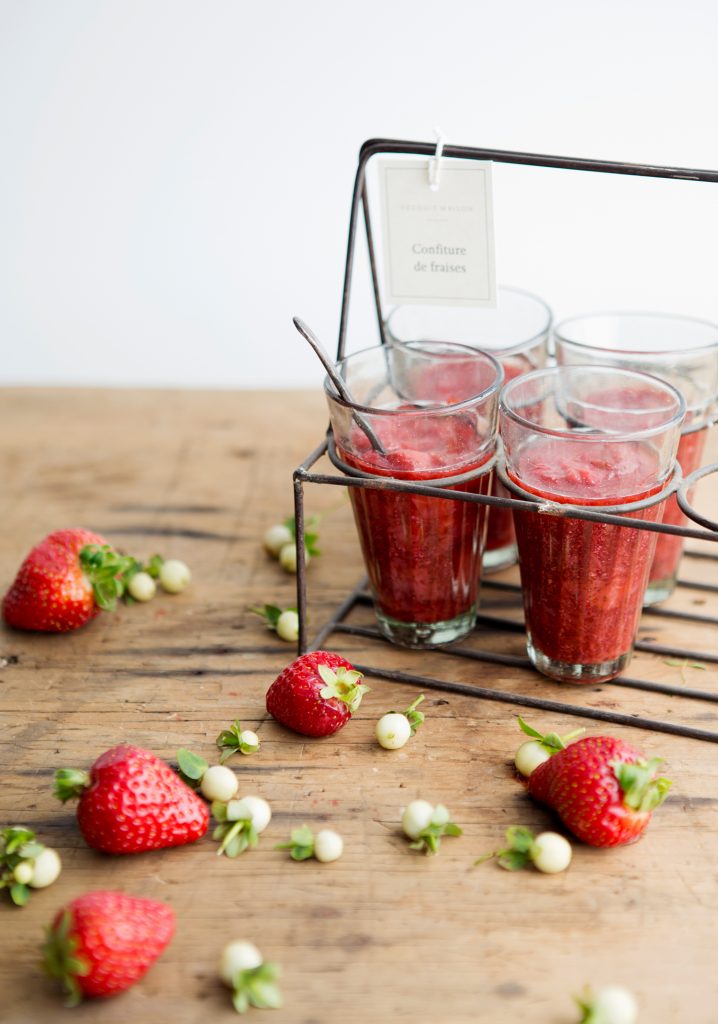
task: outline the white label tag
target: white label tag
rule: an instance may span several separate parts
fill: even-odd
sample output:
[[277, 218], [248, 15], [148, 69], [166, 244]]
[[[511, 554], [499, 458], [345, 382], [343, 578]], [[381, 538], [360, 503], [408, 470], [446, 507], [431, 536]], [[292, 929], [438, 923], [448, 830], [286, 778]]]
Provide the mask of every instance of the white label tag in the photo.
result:
[[441, 158], [438, 190], [431, 190], [429, 180], [429, 160], [405, 161], [382, 161], [379, 166], [382, 203], [384, 271], [387, 303], [411, 303], [444, 304], [468, 306], [496, 306], [495, 264], [491, 180], [491, 164], [487, 162]]

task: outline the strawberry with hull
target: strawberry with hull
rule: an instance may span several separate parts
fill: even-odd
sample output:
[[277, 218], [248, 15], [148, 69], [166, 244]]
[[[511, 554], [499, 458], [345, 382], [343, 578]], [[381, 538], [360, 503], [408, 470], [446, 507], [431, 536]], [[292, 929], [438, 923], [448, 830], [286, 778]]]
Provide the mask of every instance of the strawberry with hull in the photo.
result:
[[170, 942], [175, 928], [175, 912], [168, 906], [151, 900], [131, 897], [121, 892], [97, 891], [81, 895], [59, 911], [48, 931], [43, 951], [45, 971], [64, 984], [68, 1005], [76, 1005], [85, 997], [93, 998], [114, 996], [130, 987], [141, 978]]
[[150, 600], [156, 590], [154, 578], [159, 577], [162, 584], [162, 574], [170, 564], [155, 554], [145, 566], [133, 557], [120, 554], [101, 536], [83, 528], [62, 529], [50, 534], [31, 550], [21, 565], [13, 582], [3, 600], [2, 613], [7, 625], [22, 630], [57, 633], [70, 632], [87, 624], [103, 610], [113, 611], [119, 598], [143, 601]]
[[55, 774], [55, 795], [63, 802], [79, 796], [77, 815], [79, 827], [88, 845], [97, 850], [112, 854], [136, 853], [192, 843], [206, 834], [209, 822], [209, 811], [205, 802], [166, 764], [149, 751], [128, 744], [115, 747], [101, 755], [93, 764], [89, 773], [73, 769], [59, 769]]
[[654, 810], [664, 801], [671, 784], [669, 780], [655, 775], [661, 760], [657, 758], [646, 760], [639, 751], [620, 739], [607, 736], [590, 736], [579, 740], [560, 750], [533, 769], [528, 778], [529, 794], [556, 811], [566, 826], [578, 839], [597, 847], [612, 847], [634, 842], [645, 832]]
[[283, 670], [267, 691], [266, 706], [269, 713], [278, 721], [294, 731], [307, 736], [322, 737], [332, 735], [345, 725], [357, 709], [368, 687], [358, 681], [363, 677], [347, 660], [334, 653], [322, 651], [314, 651], [301, 656]]

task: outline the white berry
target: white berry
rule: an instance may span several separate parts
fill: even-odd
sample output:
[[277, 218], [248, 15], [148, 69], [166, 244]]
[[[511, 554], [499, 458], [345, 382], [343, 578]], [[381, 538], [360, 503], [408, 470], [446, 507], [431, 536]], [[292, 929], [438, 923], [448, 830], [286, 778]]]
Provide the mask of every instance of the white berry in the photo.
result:
[[296, 642], [299, 634], [299, 620], [298, 613], [293, 610], [285, 610], [279, 617], [276, 624], [276, 631], [279, 637], [288, 642]]
[[407, 836], [413, 840], [417, 839], [422, 831], [423, 831], [431, 824], [434, 811], [434, 807], [425, 800], [419, 799], [411, 802], [405, 809], [403, 813], [401, 822], [403, 830]]
[[377, 723], [375, 731], [377, 740], [382, 747], [389, 750], [398, 749], [404, 746], [411, 736], [411, 726], [406, 716], [400, 713], [392, 712], [384, 715]]
[[234, 988], [234, 980], [238, 972], [245, 970], [251, 970], [262, 965], [263, 959], [258, 949], [251, 942], [236, 940], [225, 946], [220, 957], [219, 972], [222, 981], [230, 988]]
[[606, 986], [598, 991], [592, 1004], [596, 1022], [602, 1024], [635, 1024], [638, 1018], [638, 1007], [634, 996], [629, 990], [622, 986]]
[[253, 731], [248, 729], [246, 730], [241, 730], [239, 738], [240, 744], [249, 746], [259, 748], [260, 742], [258, 735]]
[[332, 830], [322, 830], [317, 833], [314, 842], [314, 855], [317, 860], [324, 863], [335, 861], [342, 855], [344, 846], [342, 837], [336, 832]]
[[215, 765], [208, 768], [202, 778], [200, 785], [201, 791], [208, 800], [226, 802], [230, 801], [238, 792], [239, 780], [235, 773], [229, 768], [223, 765]]
[[159, 571], [159, 581], [164, 590], [169, 593], [176, 594], [184, 591], [191, 579], [191, 573], [189, 568], [184, 562], [174, 559], [170, 559], [163, 562]]
[[[297, 569], [297, 555], [295, 542], [293, 541], [282, 547], [279, 553], [279, 562], [283, 569], [289, 573], [296, 573]], [[305, 554], [305, 561], [308, 562], [308, 555]]]
[[232, 800], [227, 809], [228, 820], [250, 820], [257, 834], [263, 832], [271, 821], [271, 809], [267, 801], [262, 798], [250, 795], [237, 800]]
[[19, 884], [26, 885], [31, 882], [33, 875], [33, 864], [29, 861], [20, 861], [13, 870], [13, 879]]
[[30, 886], [37, 889], [44, 888], [55, 882], [59, 875], [62, 867], [60, 858], [55, 850], [47, 847], [35, 858], [33, 868], [32, 877], [29, 882]]
[[516, 753], [515, 758], [515, 765], [517, 769], [523, 776], [528, 777], [538, 765], [545, 762], [551, 756], [548, 750], [537, 740], [530, 740], [521, 744]]
[[572, 856], [572, 849], [570, 843], [562, 836], [553, 832], [545, 832], [538, 835], [534, 840], [530, 850], [531, 859], [538, 870], [545, 873], [558, 873], [563, 871], [569, 866]]
[[154, 580], [148, 573], [141, 571], [132, 576], [127, 586], [128, 591], [131, 597], [135, 600], [143, 603], [149, 601], [155, 596], [156, 590], [156, 585]]
[[263, 539], [263, 544], [265, 548], [273, 557], [278, 558], [281, 549], [286, 545], [293, 543], [294, 538], [290, 529], [284, 524], [276, 524], [268, 529], [264, 534]]

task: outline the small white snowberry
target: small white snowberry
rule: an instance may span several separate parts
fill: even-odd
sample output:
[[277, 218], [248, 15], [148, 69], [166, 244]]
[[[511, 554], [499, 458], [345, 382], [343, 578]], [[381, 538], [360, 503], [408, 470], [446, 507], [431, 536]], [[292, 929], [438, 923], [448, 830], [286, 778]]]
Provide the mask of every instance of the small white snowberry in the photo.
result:
[[165, 591], [172, 594], [176, 594], [184, 591], [191, 579], [191, 573], [189, 567], [182, 561], [174, 559], [170, 559], [163, 562], [159, 571], [159, 580], [162, 587]]
[[259, 966], [263, 963], [263, 959], [257, 947], [246, 941], [237, 940], [229, 943], [224, 948], [220, 958], [219, 973], [222, 980], [229, 988], [234, 988], [234, 980], [238, 972], [246, 970], [252, 970]]
[[276, 632], [281, 639], [288, 642], [296, 642], [299, 634], [299, 620], [298, 613], [293, 610], [286, 610], [278, 617], [276, 625]]
[[536, 767], [550, 758], [551, 754], [538, 740], [530, 740], [521, 744], [516, 753], [515, 758], [515, 765], [520, 774], [527, 777], [531, 774]]
[[227, 817], [229, 821], [250, 820], [257, 834], [263, 832], [271, 821], [271, 809], [267, 801], [260, 797], [249, 795], [237, 800], [232, 800], [227, 806]]
[[239, 737], [240, 745], [246, 745], [258, 749], [260, 745], [260, 741], [258, 735], [252, 730], [247, 729], [241, 731]]
[[418, 799], [411, 802], [405, 809], [402, 815], [401, 823], [403, 830], [407, 836], [413, 840], [417, 839], [422, 831], [424, 831], [431, 823], [435, 808], [428, 802], [422, 799]]
[[128, 593], [135, 600], [143, 603], [149, 601], [155, 596], [156, 590], [156, 584], [153, 578], [147, 572], [141, 571], [131, 577], [127, 586]]
[[314, 855], [317, 860], [323, 863], [331, 862], [336, 860], [342, 855], [344, 846], [342, 837], [334, 830], [320, 830], [315, 836], [314, 845]]
[[[297, 555], [295, 542], [293, 541], [282, 547], [279, 553], [279, 560], [280, 564], [285, 571], [289, 573], [297, 573]], [[309, 563], [309, 556], [305, 551], [305, 562]]]
[[285, 545], [291, 544], [295, 541], [292, 532], [286, 524], [275, 524], [268, 529], [264, 534], [263, 539], [263, 544], [265, 548], [273, 557], [278, 558], [281, 550]]
[[570, 864], [572, 857], [572, 848], [566, 838], [554, 832], [544, 832], [536, 836], [530, 849], [530, 857], [535, 867], [540, 871], [546, 873], [558, 873], [564, 871]]
[[208, 768], [202, 777], [200, 785], [201, 792], [210, 801], [228, 802], [236, 795], [239, 785], [238, 777], [231, 769], [223, 765], [215, 765]]
[[613, 985], [601, 988], [596, 994], [592, 1002], [593, 1013], [597, 1023], [604, 1024], [635, 1024], [638, 1018], [638, 1007], [634, 996], [628, 989], [622, 986]]
[[29, 861], [22, 861], [17, 864], [12, 873], [16, 883], [23, 885], [27, 885], [31, 882], [33, 875], [33, 864]]
[[406, 716], [396, 712], [391, 712], [382, 716], [377, 723], [375, 733], [378, 743], [385, 749], [392, 750], [401, 748], [407, 743], [411, 736], [411, 726]]
[[48, 886], [55, 882], [61, 871], [62, 867], [60, 858], [58, 854], [54, 849], [45, 847], [34, 860], [32, 876], [28, 884], [33, 888], [40, 889]]

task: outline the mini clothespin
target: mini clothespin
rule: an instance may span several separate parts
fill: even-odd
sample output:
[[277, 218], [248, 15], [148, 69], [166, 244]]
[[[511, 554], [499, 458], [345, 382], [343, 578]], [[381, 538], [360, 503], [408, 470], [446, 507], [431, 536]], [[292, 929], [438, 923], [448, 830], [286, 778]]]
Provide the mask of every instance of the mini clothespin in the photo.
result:
[[432, 191], [438, 191], [440, 182], [440, 167], [445, 140], [445, 138], [440, 128], [437, 127], [433, 129], [436, 137], [436, 147], [434, 155], [430, 160], [428, 168], [429, 176], [429, 186]]

